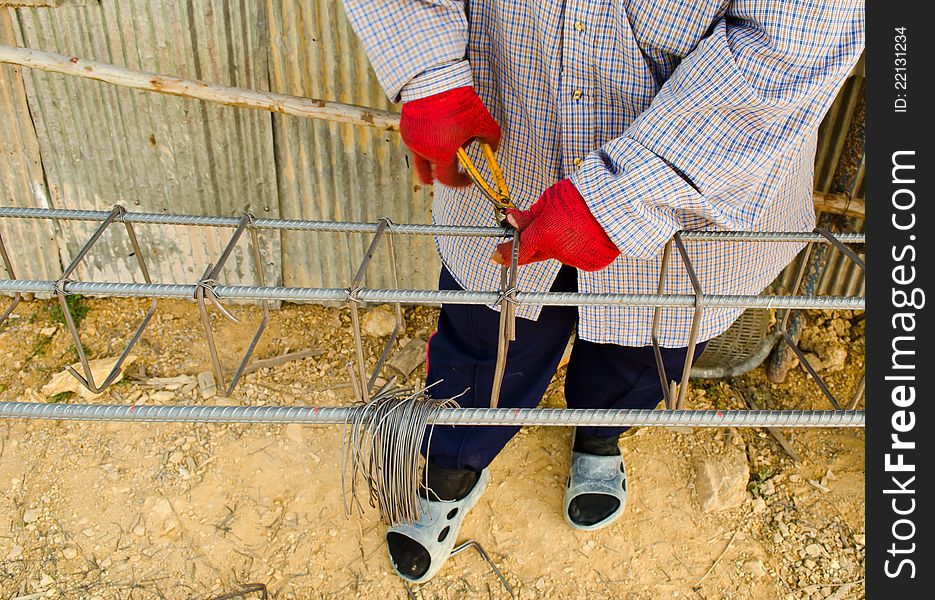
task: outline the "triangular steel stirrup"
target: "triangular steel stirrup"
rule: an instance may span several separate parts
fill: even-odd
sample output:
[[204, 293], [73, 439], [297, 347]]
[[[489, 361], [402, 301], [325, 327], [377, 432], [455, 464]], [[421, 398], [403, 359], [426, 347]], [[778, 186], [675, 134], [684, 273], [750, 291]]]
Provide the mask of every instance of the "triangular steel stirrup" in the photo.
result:
[[[788, 327], [790, 318], [795, 311], [787, 308], [778, 327], [782, 339], [793, 352], [801, 365], [806, 370], [835, 409], [842, 410], [842, 405], [802, 352]], [[831, 245], [837, 249], [861, 270], [865, 270], [865, 263], [855, 252], [846, 246], [830, 232], [824, 229], [816, 227], [813, 231], [819, 234], [829, 241]], [[802, 285], [808, 267], [809, 259], [815, 242], [809, 242], [802, 257], [800, 266], [793, 289], [794, 292], [798, 292]], [[857, 385], [855, 392], [848, 406], [855, 406], [863, 392], [865, 381], [863, 378]]]
[[399, 288], [398, 274], [392, 228], [392, 223], [389, 218], [384, 217], [379, 220], [374, 235], [349, 287], [347, 303], [351, 318], [351, 326], [355, 347], [356, 374], [352, 371], [352, 387], [359, 402], [366, 402], [369, 398], [377, 378], [397, 339], [402, 326], [402, 309], [400, 303], [393, 303], [395, 311], [395, 325], [369, 377], [367, 376], [364, 356], [357, 295], [361, 289], [369, 264], [375, 254], [381, 238], [386, 237], [387, 249], [394, 290]]
[[[660, 306], [654, 307], [651, 335], [652, 344], [664, 399], [667, 409], [682, 409], [686, 397], [701, 316], [705, 306], [705, 295], [682, 238], [683, 231], [677, 231], [671, 240], [664, 247], [657, 290], [657, 294], [663, 294], [665, 285], [672, 242], [674, 242], [691, 283], [695, 297], [694, 310], [689, 341], [683, 370], [682, 383], [676, 386], [674, 381], [668, 381], [658, 340], [658, 331], [660, 312]], [[793, 352], [803, 367], [815, 382], [834, 409], [841, 410], [842, 406], [825, 382], [806, 358], [788, 328], [789, 319], [794, 310], [786, 309], [776, 328], [778, 335]], [[816, 228], [812, 231], [823, 237], [861, 270], [865, 270], [865, 263], [855, 252], [846, 246], [833, 233], [821, 228]], [[815, 242], [811, 240], [806, 247], [800, 263], [793, 290], [798, 291], [802, 284], [808, 264], [808, 260]], [[864, 391], [865, 379], [861, 378], [848, 405], [848, 409], [855, 407]]]
[[107, 389], [120, 375], [122, 365], [148, 325], [157, 307], [157, 302], [154, 298], [143, 319], [113, 367], [102, 383], [96, 385], [92, 371], [67, 301], [67, 293], [65, 289], [70, 276], [102, 235], [108, 226], [117, 221], [124, 223], [139, 268], [146, 283], [152, 283], [152, 281], [136, 236], [131, 224], [123, 219], [126, 211], [120, 204], [114, 206], [109, 215], [86, 242], [55, 283], [55, 292], [63, 313], [66, 325], [72, 337], [85, 376], [80, 375], [71, 365], [65, 368], [85, 387], [94, 393], [100, 393]]
[[206, 304], [206, 298], [228, 319], [236, 323], [240, 322], [220, 304], [220, 299], [214, 289], [217, 284], [217, 278], [233, 251], [244, 231], [248, 229], [251, 236], [251, 244], [254, 257], [256, 276], [259, 287], [265, 287], [265, 278], [257, 230], [254, 226], [255, 216], [247, 211], [242, 216], [236, 229], [216, 262], [208, 264], [202, 277], [196, 284], [195, 298], [204, 327], [206, 340], [209, 350], [216, 379], [224, 397], [230, 397], [246, 368], [269, 320], [269, 300], [262, 300], [263, 317], [246, 351], [234, 373], [229, 384], [225, 384], [226, 379], [221, 363]]

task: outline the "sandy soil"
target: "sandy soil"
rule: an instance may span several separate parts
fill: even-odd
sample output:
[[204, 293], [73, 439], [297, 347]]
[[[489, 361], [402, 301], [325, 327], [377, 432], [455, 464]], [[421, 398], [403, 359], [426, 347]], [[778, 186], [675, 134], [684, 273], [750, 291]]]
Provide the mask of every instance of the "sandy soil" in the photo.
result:
[[[376, 514], [344, 518], [339, 468], [341, 432], [339, 427], [116, 424], [0, 421], [0, 598], [211, 598], [238, 591], [251, 582], [266, 583], [273, 598], [406, 598], [405, 590], [389, 567]], [[864, 438], [862, 429], [785, 431], [803, 461], [796, 465], [766, 431], [641, 429], [630, 432], [621, 443], [628, 467], [631, 491], [627, 513], [617, 525], [596, 533], [575, 532], [566, 527], [559, 511], [569, 459], [570, 430], [527, 427], [493, 463], [491, 487], [463, 527], [460, 538], [480, 541], [521, 598], [863, 598]], [[263, 358], [306, 348], [322, 348], [324, 354], [249, 374], [229, 401], [238, 404], [347, 404], [351, 399], [345, 368], [352, 345], [345, 312], [316, 306], [286, 306], [275, 313], [256, 355]], [[139, 344], [131, 374], [96, 400], [106, 402], [169, 403], [221, 403], [220, 397], [203, 401], [197, 388], [159, 389], [146, 380], [207, 372], [210, 364], [193, 303], [165, 301]], [[46, 400], [38, 390], [77, 356], [48, 302], [33, 301], [0, 329], [0, 400], [85, 401], [67, 394]], [[768, 384], [762, 369], [734, 381], [693, 381], [689, 407], [742, 408], [739, 392], [753, 396], [766, 408], [827, 408], [827, 403], [801, 368], [794, 368], [783, 385]], [[695, 488], [695, 462], [739, 452], [750, 465], [750, 484], [742, 506], [719, 512], [702, 512]], [[115, 356], [136, 324], [123, 315], [142, 315], [146, 303], [126, 300], [82, 301], [89, 310], [80, 330], [92, 358]], [[437, 578], [417, 591], [421, 598], [501, 598], [508, 597], [479, 555], [466, 553], [452, 559]], [[863, 368], [863, 325], [854, 314], [812, 314], [808, 336], [820, 340], [830, 330], [848, 354], [844, 369], [824, 371], [834, 391], [848, 398]], [[250, 326], [216, 322], [225, 362], [232, 366], [252, 334]], [[405, 340], [431, 334], [435, 312], [428, 309], [407, 309]], [[562, 406], [561, 370], [547, 393], [546, 405]], [[367, 338], [367, 351], [373, 357], [382, 340]], [[243, 306], [234, 311], [248, 319], [257, 312]]]

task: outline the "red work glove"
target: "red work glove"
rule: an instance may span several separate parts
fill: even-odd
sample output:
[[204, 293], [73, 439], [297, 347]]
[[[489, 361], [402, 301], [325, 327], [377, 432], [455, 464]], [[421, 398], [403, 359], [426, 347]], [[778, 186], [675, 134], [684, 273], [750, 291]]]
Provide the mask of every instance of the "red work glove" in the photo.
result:
[[489, 143], [496, 151], [501, 135], [500, 129], [472, 87], [462, 87], [404, 103], [401, 112], [400, 131], [403, 141], [412, 153], [418, 175], [422, 183], [431, 184], [434, 178], [443, 183], [452, 186], [468, 186], [471, 182], [467, 175], [459, 171], [456, 154], [458, 149], [474, 138]]
[[[545, 191], [528, 211], [511, 210], [507, 212], [507, 220], [520, 232], [519, 265], [555, 258], [564, 264], [586, 271], [595, 271], [607, 267], [620, 253], [601, 226], [590, 212], [582, 196], [571, 182], [566, 179], [553, 185]], [[506, 242], [499, 245], [492, 258], [497, 264], [509, 264], [512, 254], [512, 242]]]

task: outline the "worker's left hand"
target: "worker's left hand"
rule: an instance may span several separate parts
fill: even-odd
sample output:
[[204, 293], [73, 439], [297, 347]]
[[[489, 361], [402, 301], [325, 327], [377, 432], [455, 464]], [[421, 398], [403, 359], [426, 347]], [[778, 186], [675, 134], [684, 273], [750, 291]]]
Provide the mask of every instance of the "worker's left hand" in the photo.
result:
[[[549, 187], [527, 211], [511, 210], [507, 212], [507, 221], [521, 233], [518, 261], [520, 265], [555, 258], [564, 264], [586, 271], [595, 271], [607, 267], [620, 253], [601, 226], [588, 209], [583, 197], [569, 180], [565, 179]], [[512, 242], [500, 243], [492, 257], [493, 261], [502, 265], [509, 264], [512, 253]]]

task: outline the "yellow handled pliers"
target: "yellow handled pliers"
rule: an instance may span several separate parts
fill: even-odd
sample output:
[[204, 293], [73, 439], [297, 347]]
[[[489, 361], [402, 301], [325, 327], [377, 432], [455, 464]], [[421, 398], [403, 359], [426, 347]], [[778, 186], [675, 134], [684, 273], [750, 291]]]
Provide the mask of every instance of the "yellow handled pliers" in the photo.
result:
[[[510, 342], [516, 339], [515, 315], [516, 309], [515, 296], [518, 277], [518, 261], [520, 238], [518, 231], [513, 231], [511, 236], [513, 240], [513, 252], [510, 264], [501, 267], [501, 284], [500, 317], [497, 356], [496, 361], [490, 398], [490, 408], [496, 408], [499, 400]], [[483, 179], [480, 173], [464, 149], [460, 148], [457, 153], [460, 164], [474, 183], [494, 206], [495, 217], [498, 224], [506, 228], [512, 229], [506, 219], [507, 209], [517, 209], [510, 197], [502, 171], [489, 144], [481, 141], [481, 149], [493, 178], [496, 189]]]
[[480, 142], [481, 149], [493, 178], [496, 189], [489, 184], [482, 176], [479, 171], [463, 148], [458, 148], [457, 155], [460, 164], [473, 182], [494, 206], [495, 217], [498, 224], [505, 225], [506, 213], [507, 209], [517, 209], [510, 197], [502, 171], [494, 155], [493, 149], [485, 142]]

